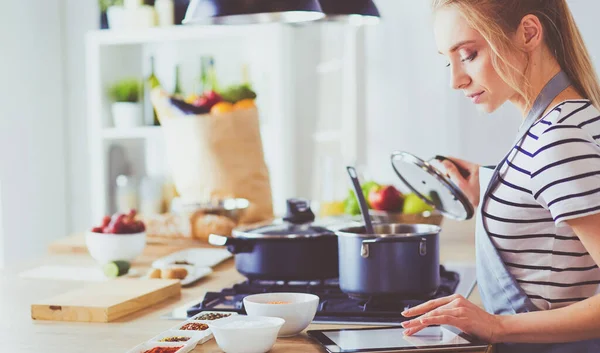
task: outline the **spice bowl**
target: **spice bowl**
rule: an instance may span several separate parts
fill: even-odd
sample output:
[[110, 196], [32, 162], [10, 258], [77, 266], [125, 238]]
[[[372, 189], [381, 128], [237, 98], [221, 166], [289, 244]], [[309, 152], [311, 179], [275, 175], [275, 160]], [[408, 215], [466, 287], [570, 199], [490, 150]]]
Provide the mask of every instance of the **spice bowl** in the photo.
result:
[[191, 318], [190, 320], [195, 321], [199, 321], [207, 323], [211, 321], [223, 319], [238, 314], [234, 312], [231, 313], [221, 312], [202, 312]]
[[260, 316], [277, 317], [285, 320], [285, 323], [279, 332], [279, 337], [289, 337], [297, 335], [309, 326], [316, 314], [319, 302], [319, 297], [313, 294], [299, 293], [266, 293], [247, 296], [243, 300], [245, 310], [249, 316]]
[[[202, 344], [211, 339], [211, 334], [208, 330], [204, 331], [192, 331], [188, 330], [184, 331], [180, 330], [168, 330], [154, 337], [150, 342], [157, 343], [169, 343], [194, 344], [192, 345]], [[184, 341], [174, 341], [168, 339], [188, 339]]]
[[166, 348], [171, 350], [166, 352], [170, 353], [188, 353], [196, 347], [196, 343], [189, 343], [185, 344], [184, 342], [176, 343], [165, 343], [147, 342], [137, 346], [126, 353], [149, 353], [164, 352], [166, 351], [157, 349], [158, 348]]
[[181, 331], [194, 332], [198, 333], [199, 332], [210, 332], [208, 322], [204, 321], [190, 320], [188, 320], [172, 329], [173, 330]]
[[264, 353], [269, 351], [275, 343], [278, 333], [285, 321], [281, 318], [238, 315], [234, 315], [227, 318], [211, 321], [209, 325], [212, 332], [219, 347], [226, 353]]

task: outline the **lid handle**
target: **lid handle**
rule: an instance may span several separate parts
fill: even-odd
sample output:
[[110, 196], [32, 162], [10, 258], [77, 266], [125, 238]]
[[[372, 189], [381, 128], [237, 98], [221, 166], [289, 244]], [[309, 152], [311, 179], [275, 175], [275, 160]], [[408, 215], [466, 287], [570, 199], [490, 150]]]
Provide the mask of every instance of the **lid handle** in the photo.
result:
[[283, 220], [290, 223], [295, 224], [302, 224], [311, 223], [315, 220], [315, 216], [310, 207], [308, 200], [302, 199], [287, 199], [287, 212]]

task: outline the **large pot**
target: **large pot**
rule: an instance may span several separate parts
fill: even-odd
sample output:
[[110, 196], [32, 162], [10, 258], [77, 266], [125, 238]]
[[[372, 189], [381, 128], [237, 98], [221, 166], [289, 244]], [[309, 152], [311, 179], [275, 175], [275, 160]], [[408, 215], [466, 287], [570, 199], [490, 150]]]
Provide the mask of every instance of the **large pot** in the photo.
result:
[[374, 226], [374, 234], [366, 234], [364, 226], [342, 228], [337, 231], [339, 251], [339, 282], [342, 291], [354, 297], [397, 297], [414, 298], [429, 297], [436, 292], [440, 284], [439, 263], [439, 239], [440, 227], [433, 225], [417, 224], [413, 225], [403, 224], [379, 224]]
[[236, 269], [251, 280], [308, 281], [329, 279], [338, 277], [338, 241], [335, 233], [325, 228], [311, 225], [315, 217], [310, 208], [307, 201], [294, 199], [288, 201], [288, 215], [280, 222], [260, 226], [233, 229], [232, 237], [210, 234], [209, 243], [219, 246], [226, 246], [231, 253], [235, 255]]

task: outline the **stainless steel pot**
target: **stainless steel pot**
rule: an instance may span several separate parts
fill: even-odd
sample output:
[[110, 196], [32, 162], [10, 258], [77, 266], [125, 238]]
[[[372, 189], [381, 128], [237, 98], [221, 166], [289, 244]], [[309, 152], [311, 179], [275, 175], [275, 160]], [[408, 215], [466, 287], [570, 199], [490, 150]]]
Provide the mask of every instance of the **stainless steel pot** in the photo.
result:
[[366, 234], [364, 225], [337, 229], [339, 256], [339, 279], [341, 290], [354, 297], [370, 297], [401, 296], [411, 298], [427, 297], [435, 293], [440, 284], [439, 265], [439, 234], [441, 230], [439, 226], [420, 224], [375, 224], [374, 229], [374, 234]]

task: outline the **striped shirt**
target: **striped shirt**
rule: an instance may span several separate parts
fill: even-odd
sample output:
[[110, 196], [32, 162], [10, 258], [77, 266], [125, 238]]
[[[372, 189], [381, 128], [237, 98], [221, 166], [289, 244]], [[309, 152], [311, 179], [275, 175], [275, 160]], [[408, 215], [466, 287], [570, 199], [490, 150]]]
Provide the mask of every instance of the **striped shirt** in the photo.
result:
[[600, 112], [587, 100], [569, 100], [558, 105], [534, 124], [520, 144], [513, 148], [507, 162], [500, 168], [500, 183], [491, 194], [483, 213], [491, 238], [509, 270], [535, 305], [541, 309], [551, 309], [565, 306], [600, 293], [600, 269], [574, 232], [564, 221], [600, 212]]

